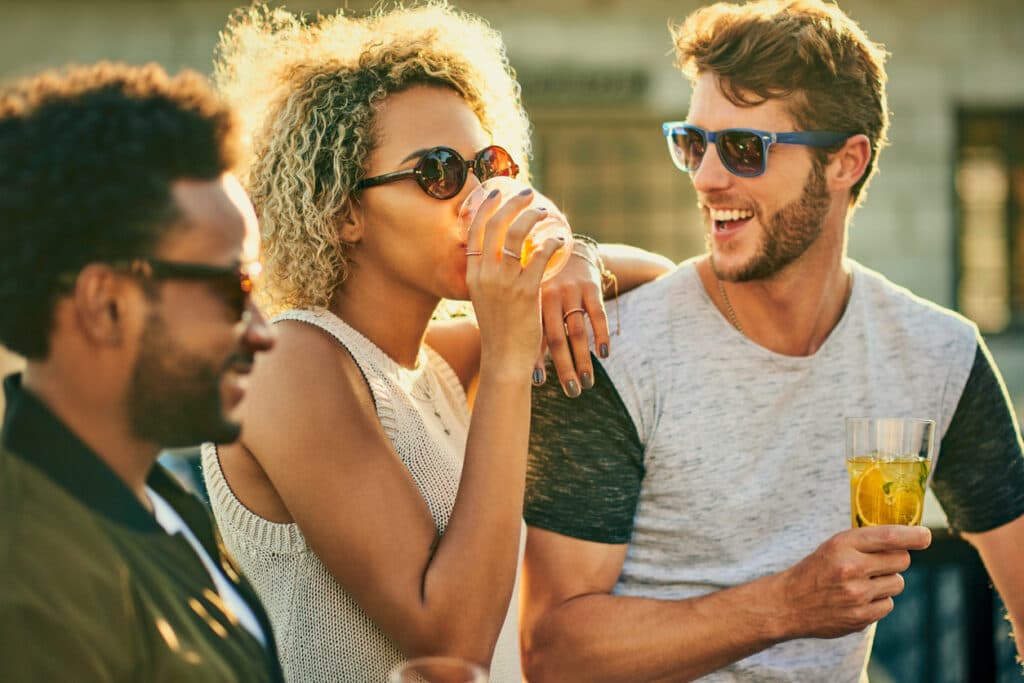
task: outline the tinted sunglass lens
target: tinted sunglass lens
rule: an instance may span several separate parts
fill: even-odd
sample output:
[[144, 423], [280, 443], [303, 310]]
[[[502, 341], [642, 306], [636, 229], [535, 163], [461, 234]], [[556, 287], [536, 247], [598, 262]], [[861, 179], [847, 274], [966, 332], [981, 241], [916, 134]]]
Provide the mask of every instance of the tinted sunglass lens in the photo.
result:
[[696, 171], [699, 167], [706, 151], [706, 140], [701, 132], [690, 129], [681, 129], [673, 132], [671, 139], [673, 155], [679, 167], [686, 172]]
[[477, 156], [475, 162], [475, 171], [479, 180], [483, 181], [496, 176], [502, 176], [515, 177], [518, 169], [507, 151], [497, 146], [490, 146], [481, 151]]
[[763, 142], [759, 136], [753, 133], [738, 131], [730, 131], [719, 135], [717, 141], [719, 152], [725, 165], [737, 175], [749, 177], [763, 173], [765, 159]]
[[464, 160], [457, 154], [452, 151], [444, 149], [436, 149], [426, 154], [420, 162], [418, 179], [422, 187], [430, 196], [440, 199], [447, 199], [456, 195], [463, 187], [466, 175], [466, 165]]

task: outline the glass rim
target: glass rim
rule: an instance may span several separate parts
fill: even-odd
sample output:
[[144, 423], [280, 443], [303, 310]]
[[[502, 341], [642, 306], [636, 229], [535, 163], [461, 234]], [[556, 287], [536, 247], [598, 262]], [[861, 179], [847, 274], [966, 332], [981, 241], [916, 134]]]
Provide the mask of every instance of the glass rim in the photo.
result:
[[487, 677], [487, 671], [476, 663], [456, 657], [440, 655], [428, 655], [405, 660], [394, 666], [389, 673], [389, 681], [398, 681], [400, 674], [404, 671], [415, 671], [416, 666], [438, 666], [461, 667], [466, 669], [476, 677]]
[[936, 427], [936, 423], [935, 419], [910, 417], [889, 417], [867, 416], [858, 416], [856, 417], [844, 417], [844, 423], [848, 425], [852, 423], [889, 422], [899, 422], [915, 424], [929, 424]]

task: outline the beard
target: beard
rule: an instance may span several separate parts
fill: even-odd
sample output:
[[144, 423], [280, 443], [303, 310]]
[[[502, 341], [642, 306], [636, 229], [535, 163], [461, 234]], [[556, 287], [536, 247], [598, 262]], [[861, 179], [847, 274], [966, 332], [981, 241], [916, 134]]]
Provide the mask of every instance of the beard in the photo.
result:
[[724, 272], [717, 267], [710, 236], [707, 237], [711, 268], [718, 279], [733, 282], [744, 282], [770, 278], [781, 271], [805, 253], [821, 234], [831, 201], [825, 182], [824, 165], [815, 159], [800, 197], [780, 209], [763, 222], [764, 236], [757, 253], [737, 270], [732, 272]]
[[221, 383], [225, 370], [234, 357], [217, 362], [183, 351], [160, 316], [153, 314], [147, 319], [127, 396], [130, 424], [135, 436], [164, 448], [178, 448], [197, 445], [207, 441], [226, 443], [236, 441], [240, 434], [241, 426], [224, 415], [221, 394]]

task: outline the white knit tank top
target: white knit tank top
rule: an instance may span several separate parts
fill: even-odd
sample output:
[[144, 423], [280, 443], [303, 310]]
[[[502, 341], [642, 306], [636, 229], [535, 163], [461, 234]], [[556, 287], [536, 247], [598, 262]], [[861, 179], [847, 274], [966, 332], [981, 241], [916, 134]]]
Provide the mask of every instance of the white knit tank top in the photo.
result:
[[[289, 683], [385, 683], [389, 670], [404, 659], [396, 646], [369, 618], [315, 555], [296, 524], [273, 523], [256, 515], [241, 504], [225, 481], [214, 445], [203, 444], [203, 471], [214, 514], [227, 548], [238, 561], [263, 602], [272, 623], [286, 679]], [[328, 311], [292, 310], [273, 320], [297, 320], [319, 327], [339, 341], [357, 363], [368, 383], [381, 424], [394, 448], [410, 472], [428, 506], [439, 531], [444, 532], [454, 504], [462, 470], [469, 416], [465, 393], [455, 373], [439, 354], [428, 347], [422, 348], [415, 369], [404, 369], [366, 338]], [[492, 662], [489, 676], [492, 683], [519, 683], [522, 679], [518, 649], [517, 616], [519, 574]]]

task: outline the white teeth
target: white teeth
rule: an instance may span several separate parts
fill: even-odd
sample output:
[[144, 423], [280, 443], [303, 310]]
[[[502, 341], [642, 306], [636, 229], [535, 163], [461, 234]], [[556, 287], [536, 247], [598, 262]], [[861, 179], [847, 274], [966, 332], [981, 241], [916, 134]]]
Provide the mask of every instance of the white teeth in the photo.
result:
[[754, 213], [749, 210], [727, 209], [709, 209], [710, 216], [712, 220], [723, 222], [743, 220], [753, 217]]

